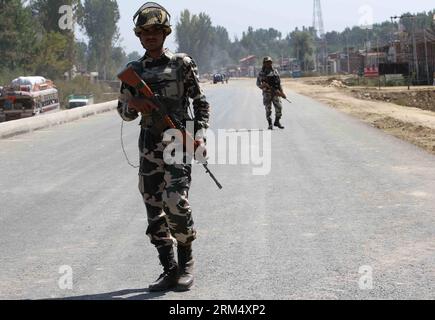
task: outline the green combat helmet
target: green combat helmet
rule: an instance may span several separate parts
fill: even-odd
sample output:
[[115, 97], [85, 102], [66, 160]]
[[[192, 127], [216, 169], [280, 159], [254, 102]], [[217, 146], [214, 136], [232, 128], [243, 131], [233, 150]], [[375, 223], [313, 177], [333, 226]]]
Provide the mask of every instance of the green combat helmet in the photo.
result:
[[142, 29], [151, 26], [161, 26], [166, 32], [166, 36], [172, 33], [170, 22], [170, 15], [166, 9], [160, 5], [154, 2], [148, 2], [143, 5], [140, 8], [136, 13], [133, 18], [135, 25], [134, 31], [137, 36], [139, 36]]
[[263, 60], [263, 64], [269, 62], [273, 62], [272, 58], [269, 56], [265, 57]]

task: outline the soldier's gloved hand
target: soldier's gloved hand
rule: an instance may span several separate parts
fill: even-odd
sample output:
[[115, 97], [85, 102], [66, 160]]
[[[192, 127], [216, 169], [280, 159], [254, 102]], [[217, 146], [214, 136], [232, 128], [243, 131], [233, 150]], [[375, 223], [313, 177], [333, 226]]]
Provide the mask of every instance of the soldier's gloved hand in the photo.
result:
[[145, 97], [133, 97], [129, 99], [128, 103], [128, 107], [142, 113], [148, 113], [158, 109], [156, 105], [149, 99]]
[[287, 99], [287, 97], [284, 92], [280, 90], [277, 90], [275, 91], [278, 96], [282, 98]]

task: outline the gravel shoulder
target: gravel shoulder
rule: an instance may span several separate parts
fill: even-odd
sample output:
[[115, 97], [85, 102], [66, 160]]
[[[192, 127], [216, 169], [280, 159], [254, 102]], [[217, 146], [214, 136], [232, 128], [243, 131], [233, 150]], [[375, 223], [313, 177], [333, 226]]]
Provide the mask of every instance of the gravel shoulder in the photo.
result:
[[[285, 79], [284, 84], [285, 88], [314, 99], [369, 123], [373, 126], [382, 130], [389, 134], [414, 144], [435, 155], [435, 112], [414, 107], [410, 107], [384, 101], [377, 100], [370, 91], [378, 91], [379, 97], [379, 90], [360, 88], [351, 88], [344, 86], [339, 86], [320, 84], [312, 79], [309, 78], [305, 79]], [[385, 92], [387, 96], [393, 91], [400, 91], [402, 95], [405, 89], [400, 90], [400, 88], [388, 89], [383, 88], [380, 92]], [[410, 93], [411, 96], [422, 89], [413, 89]], [[355, 94], [366, 91], [368, 94]], [[427, 87], [426, 91], [431, 91]], [[374, 100], [366, 99], [369, 97]]]

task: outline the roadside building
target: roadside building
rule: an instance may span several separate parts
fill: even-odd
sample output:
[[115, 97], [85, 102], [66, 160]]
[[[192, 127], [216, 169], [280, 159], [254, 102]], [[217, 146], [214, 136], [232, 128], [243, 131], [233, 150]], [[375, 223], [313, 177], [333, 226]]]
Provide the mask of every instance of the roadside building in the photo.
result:
[[372, 68], [376, 67], [381, 63], [387, 63], [408, 64], [413, 84], [420, 84], [433, 85], [433, 75], [435, 72], [435, 32], [426, 29], [417, 31], [413, 34], [404, 32], [400, 33], [394, 41], [389, 44], [383, 45], [373, 49], [368, 53], [364, 55], [364, 64], [366, 68]]
[[255, 55], [251, 55], [240, 59], [239, 64], [240, 62], [240, 76], [245, 77], [255, 77], [256, 75], [256, 68], [257, 58]]
[[329, 73], [352, 74], [357, 74], [361, 68], [364, 63], [364, 57], [362, 53], [358, 51], [353, 47], [349, 48], [345, 48], [341, 51], [329, 54], [328, 57], [328, 65]]
[[230, 78], [239, 77], [241, 76], [241, 71], [239, 66], [235, 65], [228, 65], [226, 68], [226, 72], [227, 76], [232, 77]]

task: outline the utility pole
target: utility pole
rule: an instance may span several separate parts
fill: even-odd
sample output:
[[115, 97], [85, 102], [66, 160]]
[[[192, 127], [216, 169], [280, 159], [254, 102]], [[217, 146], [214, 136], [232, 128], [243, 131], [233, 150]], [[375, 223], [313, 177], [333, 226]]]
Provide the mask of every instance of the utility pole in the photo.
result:
[[[412, 44], [413, 48], [412, 53], [412, 57], [415, 73], [416, 75], [417, 85], [419, 81], [419, 69], [418, 58], [416, 42], [415, 31], [415, 22], [416, 16], [414, 15], [403, 15], [401, 16], [394, 16], [390, 18], [393, 19], [401, 19], [408, 18], [412, 19]], [[411, 60], [408, 56], [408, 64], [411, 65], [410, 60]], [[410, 84], [408, 81], [408, 89], [410, 88]], [[407, 47], [409, 47], [409, 44], [407, 44]], [[409, 72], [411, 71], [410, 69]]]
[[426, 67], [427, 81], [428, 85], [431, 85], [430, 77], [429, 72], [428, 53], [427, 40], [426, 32], [426, 29], [423, 30], [424, 34], [425, 52], [425, 57]]
[[[327, 47], [324, 26], [321, 4], [320, 0], [313, 0], [313, 26], [315, 41], [318, 35], [320, 38], [320, 54], [322, 58], [323, 70], [326, 71], [327, 51]], [[319, 60], [317, 53], [315, 59], [318, 66], [320, 58]], [[316, 53], [319, 46], [317, 44], [316, 49]]]
[[349, 45], [348, 36], [349, 36], [348, 32], [346, 32], [345, 37], [346, 41], [347, 53], [347, 70], [349, 74], [351, 74], [350, 67], [350, 54]]
[[415, 21], [417, 17], [414, 15], [403, 15], [399, 17], [398, 18], [402, 19], [407, 18], [411, 19], [412, 23], [412, 36], [413, 54], [412, 52], [413, 58], [413, 62], [415, 70], [417, 83], [419, 83], [419, 66], [418, 57], [416, 40], [415, 31], [416, 25], [416, 21]]
[[379, 39], [377, 36], [376, 40], [377, 50], [376, 62], [376, 66], [378, 71], [378, 83], [379, 91], [381, 88], [381, 80], [379, 72], [380, 57], [379, 44]]
[[378, 66], [380, 61], [379, 54], [380, 53], [379, 50], [379, 40], [380, 39], [376, 38], [376, 53], [375, 66]]
[[367, 26], [366, 31], [366, 42], [365, 40], [366, 56], [365, 67], [368, 67], [369, 63], [368, 64], [369, 60], [368, 58], [369, 46], [369, 35], [368, 30], [369, 30]]
[[415, 30], [415, 16], [412, 16], [412, 23], [413, 21], [412, 28], [413, 46], [414, 65], [415, 65], [416, 70], [417, 84], [419, 84], [419, 67], [417, 51], [416, 43]]

